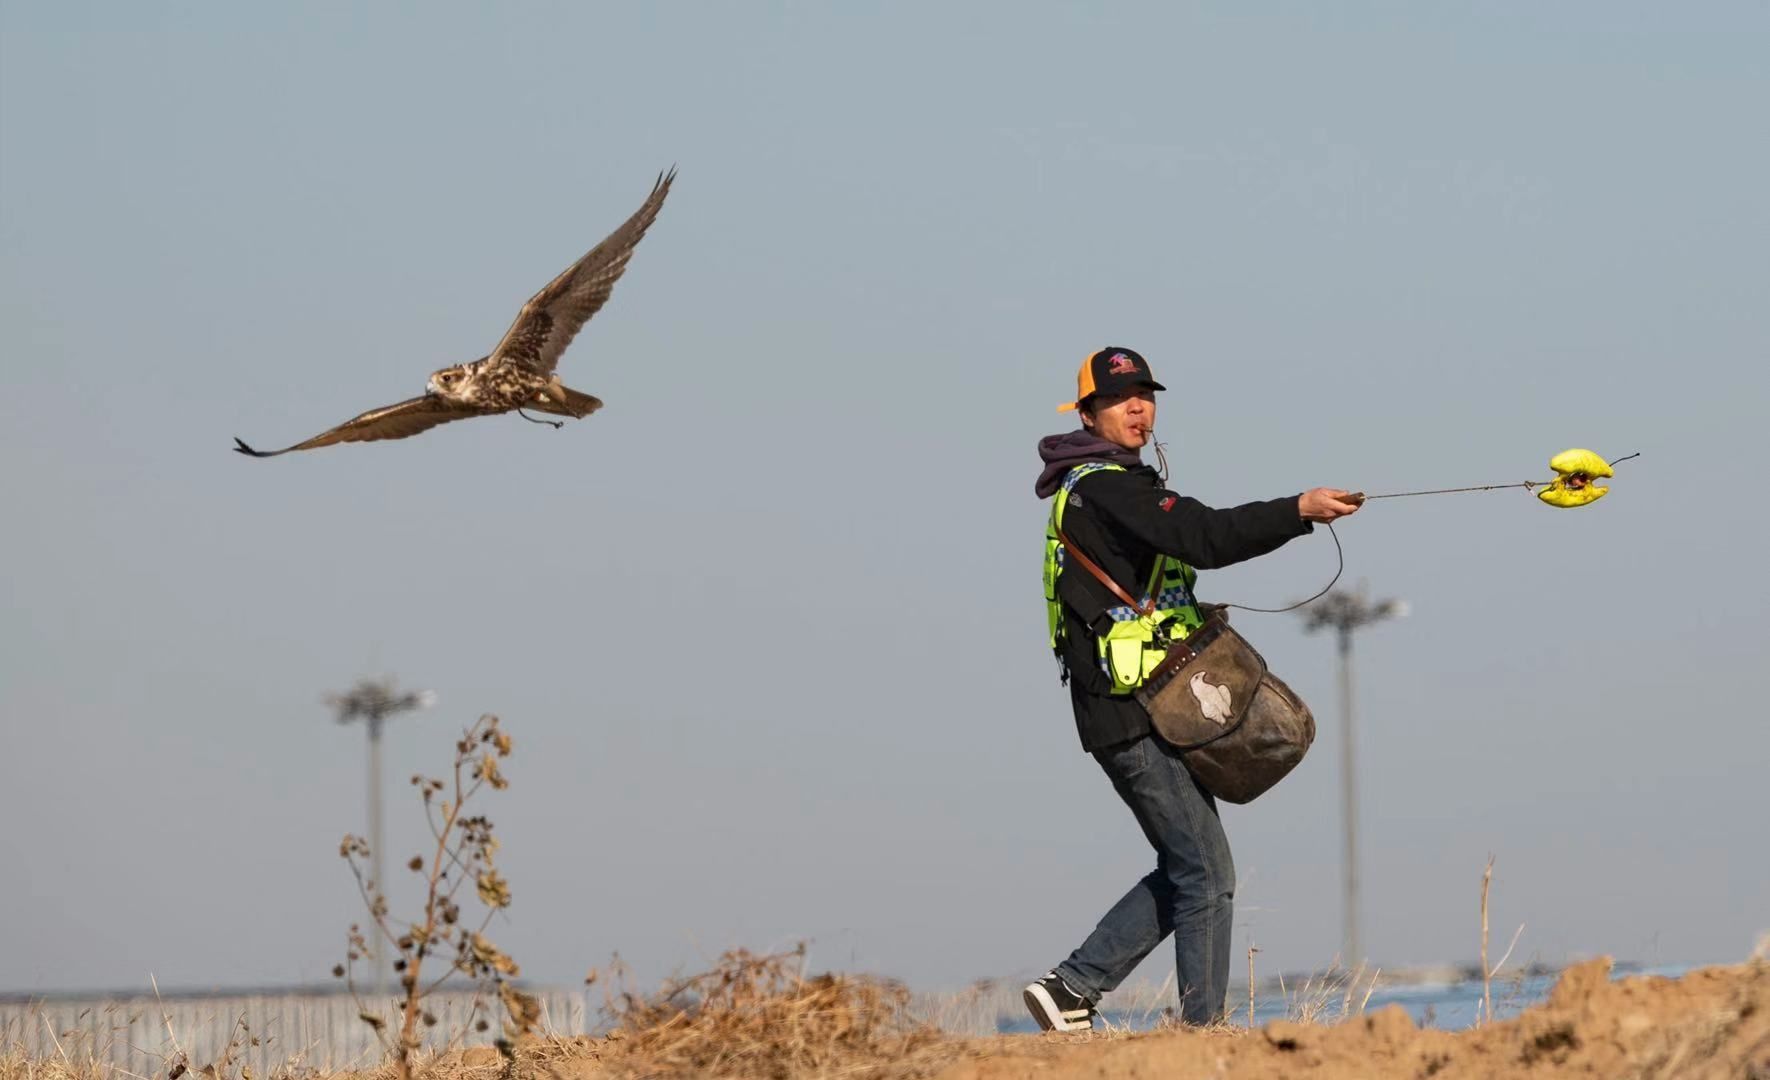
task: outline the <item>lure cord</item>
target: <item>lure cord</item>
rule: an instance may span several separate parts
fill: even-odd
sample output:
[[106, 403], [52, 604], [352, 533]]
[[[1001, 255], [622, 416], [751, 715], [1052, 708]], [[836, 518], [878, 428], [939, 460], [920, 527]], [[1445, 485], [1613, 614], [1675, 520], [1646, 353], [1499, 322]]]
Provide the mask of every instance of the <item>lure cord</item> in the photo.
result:
[[[1337, 569], [1331, 580], [1314, 595], [1285, 607], [1270, 609], [1234, 603], [1226, 603], [1212, 606], [1236, 609], [1259, 613], [1285, 613], [1309, 604], [1322, 597], [1333, 588], [1343, 574], [1345, 563], [1343, 547], [1331, 522], [1326, 522], [1327, 527], [1335, 544], [1338, 563]], [[1169, 476], [1169, 466], [1164, 451], [1164, 444], [1158, 440], [1153, 443], [1157, 455], [1159, 472], [1164, 486]]]
[[[1479, 486], [1391, 493], [1364, 496], [1365, 501], [1379, 499], [1441, 494], [1484, 491], [1514, 488], [1522, 488], [1528, 491], [1540, 486], [1545, 486], [1554, 481], [1524, 481], [1514, 483], [1485, 485]], [[1635, 452], [1611, 462], [1612, 466], [1639, 456], [1641, 452]]]
[[1345, 566], [1343, 547], [1331, 522], [1326, 522], [1327, 527], [1336, 547], [1338, 566], [1332, 579], [1317, 593], [1305, 599], [1281, 608], [1269, 609], [1234, 603], [1225, 603], [1217, 606], [1259, 613], [1285, 613], [1302, 607], [1319, 599], [1332, 589], [1343, 573]]
[[1528, 490], [1547, 482], [1537, 481], [1525, 481], [1523, 482], [1443, 489], [1437, 489], [1370, 495], [1364, 495], [1366, 501], [1383, 499], [1453, 493], [1472, 492], [1516, 488]]
[[[1339, 564], [1333, 577], [1320, 591], [1306, 599], [1282, 608], [1268, 609], [1233, 603], [1228, 603], [1214, 606], [1223, 607], [1262, 613], [1282, 613], [1294, 610], [1315, 601], [1330, 591], [1340, 578], [1345, 567], [1344, 552], [1333, 525], [1330, 521], [1327, 526], [1335, 544]], [[1169, 474], [1169, 466], [1164, 451], [1165, 444], [1156, 440], [1153, 444], [1158, 460], [1158, 468], [1163, 484], [1166, 484]]]
[[[1216, 606], [1260, 613], [1284, 613], [1298, 609], [1319, 599], [1328, 593], [1342, 576], [1345, 566], [1344, 550], [1332, 523], [1326, 522], [1327, 527], [1336, 547], [1338, 566], [1330, 582], [1315, 594], [1304, 600], [1279, 608], [1269, 609], [1234, 603], [1227, 603]], [[1495, 490], [1521, 487], [1528, 491], [1552, 481], [1525, 481], [1517, 483], [1370, 495], [1363, 496], [1366, 501], [1374, 499]], [[1635, 452], [1610, 462], [1612, 466], [1639, 456], [1641, 452]], [[1164, 474], [1166, 464], [1163, 458]], [[1160, 444], [1157, 448], [1160, 457]]]

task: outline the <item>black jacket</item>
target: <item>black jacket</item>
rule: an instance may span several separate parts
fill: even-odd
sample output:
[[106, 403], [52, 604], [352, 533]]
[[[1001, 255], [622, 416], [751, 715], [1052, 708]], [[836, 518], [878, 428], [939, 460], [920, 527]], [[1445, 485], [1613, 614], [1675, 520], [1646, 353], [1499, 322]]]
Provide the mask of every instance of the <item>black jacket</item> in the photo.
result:
[[[1087, 475], [1073, 487], [1062, 522], [1065, 535], [1131, 595], [1138, 596], [1150, 579], [1158, 553], [1172, 555], [1201, 570], [1223, 567], [1265, 554], [1313, 529], [1299, 514], [1299, 495], [1218, 510], [1164, 488], [1156, 469], [1137, 463], [1124, 471], [1102, 470]], [[1095, 628], [1106, 626], [1104, 610], [1122, 603], [1073, 559], [1060, 575], [1059, 592], [1065, 607], [1066, 631], [1061, 657], [1068, 674], [1078, 733], [1086, 752], [1142, 736], [1151, 730], [1146, 712], [1132, 697], [1110, 697], [1110, 681], [1099, 668]]]

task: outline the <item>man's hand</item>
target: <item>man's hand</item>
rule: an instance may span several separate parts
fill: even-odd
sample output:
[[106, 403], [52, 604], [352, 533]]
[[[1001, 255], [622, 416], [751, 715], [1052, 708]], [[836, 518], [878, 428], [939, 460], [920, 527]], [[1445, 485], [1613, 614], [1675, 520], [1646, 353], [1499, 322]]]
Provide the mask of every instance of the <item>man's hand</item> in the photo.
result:
[[1356, 512], [1363, 503], [1352, 501], [1351, 493], [1340, 489], [1326, 488], [1316, 488], [1303, 493], [1299, 498], [1299, 512], [1302, 519], [1307, 521], [1327, 523]]

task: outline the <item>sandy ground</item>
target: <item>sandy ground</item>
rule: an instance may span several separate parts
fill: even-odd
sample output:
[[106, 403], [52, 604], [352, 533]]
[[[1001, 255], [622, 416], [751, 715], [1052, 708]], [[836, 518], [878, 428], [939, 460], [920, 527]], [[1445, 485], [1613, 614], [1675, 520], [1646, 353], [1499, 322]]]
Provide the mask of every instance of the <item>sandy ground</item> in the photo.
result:
[[1608, 959], [1568, 968], [1546, 1001], [1509, 1020], [1457, 1032], [1418, 1028], [1398, 1005], [1327, 1026], [1278, 1020], [1261, 1029], [1166, 1030], [1146, 1033], [1102, 1032], [962, 1039], [871, 1020], [881, 999], [862, 984], [828, 976], [803, 994], [755, 999], [730, 1012], [678, 1018], [603, 1039], [569, 1040], [521, 1054], [509, 1073], [489, 1048], [431, 1064], [419, 1074], [442, 1080], [601, 1080], [618, 1077], [853, 1078], [860, 1080], [983, 1080], [1141, 1077], [1228, 1080], [1370, 1080], [1431, 1077], [1440, 1080], [1579, 1077], [1612, 1080], [1770, 1080], [1770, 963], [1761, 958], [1742, 965], [1701, 969], [1675, 979], [1641, 976], [1612, 981]]
[[1011, 1077], [1206, 1077], [1233, 1080], [1412, 1078], [1601, 1077], [1682, 1080], [1770, 1080], [1770, 963], [1701, 969], [1676, 979], [1642, 976], [1610, 981], [1608, 960], [1596, 960], [1567, 970], [1546, 1002], [1510, 1020], [1456, 1033], [1418, 1028], [1398, 1005], [1329, 1027], [1277, 1021], [1256, 1032], [1159, 1032], [1134, 1037], [1056, 1036], [1002, 1040], [935, 1074], [943, 1080], [1004, 1080]]

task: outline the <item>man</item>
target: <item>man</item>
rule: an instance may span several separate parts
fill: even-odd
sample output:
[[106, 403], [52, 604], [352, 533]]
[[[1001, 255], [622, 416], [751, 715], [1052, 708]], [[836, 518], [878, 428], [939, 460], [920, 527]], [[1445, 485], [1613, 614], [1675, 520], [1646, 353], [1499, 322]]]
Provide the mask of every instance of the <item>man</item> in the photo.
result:
[[1176, 973], [1184, 1022], [1203, 1026], [1223, 1016], [1229, 975], [1234, 873], [1228, 844], [1213, 798], [1198, 786], [1177, 753], [1157, 736], [1133, 692], [1166, 648], [1121, 600], [1060, 550], [1058, 531], [1135, 599], [1156, 598], [1155, 620], [1170, 638], [1180, 638], [1203, 622], [1192, 588], [1196, 569], [1223, 567], [1259, 556], [1357, 509], [1342, 489], [1316, 488], [1300, 495], [1218, 510], [1163, 488], [1163, 477], [1141, 460], [1140, 451], [1154, 436], [1159, 385], [1144, 358], [1129, 348], [1107, 347], [1088, 357], [1078, 373], [1077, 398], [1059, 411], [1078, 410], [1084, 430], [1045, 437], [1038, 446], [1044, 467], [1035, 487], [1039, 498], [1055, 497], [1047, 540], [1045, 578], [1051, 638], [1067, 681], [1082, 747], [1096, 758], [1156, 852], [1156, 867], [1125, 894], [1070, 957], [1024, 990], [1024, 1001], [1046, 1031], [1091, 1028], [1096, 1004], [1169, 934], [1175, 937]]

